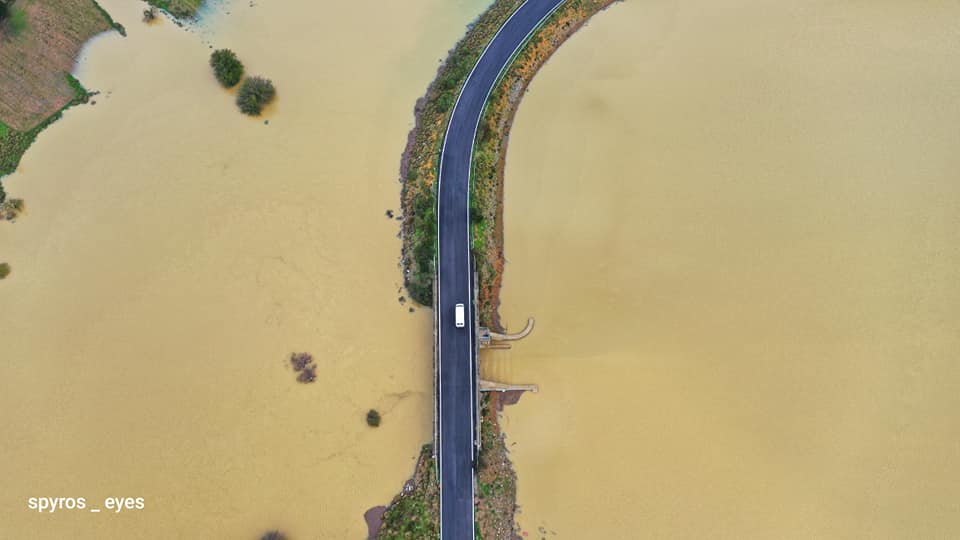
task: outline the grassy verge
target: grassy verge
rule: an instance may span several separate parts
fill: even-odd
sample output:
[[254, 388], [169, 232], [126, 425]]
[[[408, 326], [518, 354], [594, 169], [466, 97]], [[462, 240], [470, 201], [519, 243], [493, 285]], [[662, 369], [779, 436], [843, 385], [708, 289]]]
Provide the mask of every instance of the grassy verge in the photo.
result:
[[481, 448], [478, 461], [477, 476], [477, 519], [478, 537], [487, 540], [512, 540], [517, 537], [515, 529], [516, 494], [517, 493], [516, 476], [509, 458], [503, 434], [500, 429], [498, 414], [498, 402], [500, 395], [496, 393], [489, 393], [482, 396], [481, 411]]
[[415, 108], [416, 124], [409, 136], [401, 164], [403, 223], [403, 260], [405, 283], [411, 297], [421, 305], [430, 305], [432, 301], [432, 285], [437, 238], [436, 223], [436, 185], [440, 148], [450, 115], [460, 89], [483, 50], [503, 23], [523, 0], [497, 0], [469, 29], [464, 38], [455, 46], [439, 69], [435, 79], [428, 88], [425, 96], [419, 100]]
[[504, 265], [502, 213], [503, 189], [503, 176], [510, 131], [515, 114], [526, 88], [537, 72], [560, 46], [592, 16], [611, 4], [616, 0], [570, 0], [558, 9], [530, 39], [526, 45], [516, 56], [495, 87], [486, 105], [480, 124], [474, 152], [471, 179], [471, 202], [472, 246], [477, 262], [479, 293], [479, 317], [481, 325], [500, 329], [498, 313], [499, 293]]
[[439, 537], [439, 489], [436, 466], [432, 453], [432, 445], [425, 445], [422, 449], [418, 463], [413, 477], [401, 494], [394, 498], [384, 513], [382, 524], [377, 535], [377, 540], [403, 540], [428, 539], [433, 540]]
[[124, 26], [121, 24], [115, 21], [112, 17], [96, 0], [92, 0], [95, 7], [101, 14], [108, 23], [120, 34], [125, 37], [127, 34]]
[[[509, 460], [504, 438], [499, 426], [498, 415], [498, 395], [485, 395], [482, 399], [482, 441], [477, 473], [477, 538], [488, 540], [513, 540], [515, 536], [514, 515], [516, 508], [516, 476]], [[431, 445], [424, 445], [414, 474], [401, 493], [393, 500], [384, 513], [376, 540], [435, 540], [439, 534], [439, 486], [437, 482], [437, 472]]]
[[204, 0], [146, 0], [149, 4], [165, 11], [177, 18], [186, 18], [193, 17], [201, 5]]

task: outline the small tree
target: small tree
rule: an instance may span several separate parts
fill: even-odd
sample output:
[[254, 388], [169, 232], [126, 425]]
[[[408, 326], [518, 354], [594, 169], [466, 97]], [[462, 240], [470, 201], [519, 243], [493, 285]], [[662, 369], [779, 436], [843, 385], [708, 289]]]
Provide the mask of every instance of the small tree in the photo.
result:
[[241, 80], [244, 69], [242, 64], [234, 53], [228, 49], [221, 49], [212, 53], [210, 60], [210, 64], [213, 69], [216, 78], [224, 87], [229, 88], [234, 86]]
[[0, 263], [0, 279], [4, 279], [5, 278], [10, 274], [11, 268], [9, 264], [7, 263]]
[[260, 77], [248, 77], [241, 86], [237, 96], [236, 102], [241, 111], [245, 114], [256, 116], [260, 114], [264, 106], [271, 102], [275, 96], [276, 92], [274, 86], [270, 80]]
[[374, 409], [370, 409], [366, 416], [366, 421], [370, 427], [378, 427], [381, 422], [381, 416], [379, 412]]

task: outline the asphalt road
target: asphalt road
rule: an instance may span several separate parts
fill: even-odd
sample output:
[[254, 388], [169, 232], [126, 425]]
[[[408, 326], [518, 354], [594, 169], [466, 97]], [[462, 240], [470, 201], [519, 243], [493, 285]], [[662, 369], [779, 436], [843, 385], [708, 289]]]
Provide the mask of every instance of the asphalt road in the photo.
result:
[[[468, 78], [455, 106], [445, 138], [441, 155], [438, 194], [438, 294], [437, 305], [439, 321], [439, 453], [441, 505], [441, 540], [474, 539], [474, 439], [477, 399], [476, 361], [472, 271], [470, 248], [469, 213], [469, 175], [473, 143], [484, 104], [496, 80], [515, 52], [542, 20], [566, 0], [527, 0], [502, 27], [481, 57]], [[467, 307], [466, 328], [455, 328], [454, 313], [456, 303], [462, 303]]]

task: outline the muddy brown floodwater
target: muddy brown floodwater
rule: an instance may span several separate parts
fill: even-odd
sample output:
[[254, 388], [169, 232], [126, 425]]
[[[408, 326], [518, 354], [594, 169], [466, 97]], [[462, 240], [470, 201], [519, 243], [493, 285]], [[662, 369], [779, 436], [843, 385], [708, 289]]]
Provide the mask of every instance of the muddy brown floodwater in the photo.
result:
[[537, 315], [536, 332], [509, 352], [489, 355], [483, 363], [487, 377], [540, 384], [541, 391], [506, 409], [505, 428], [518, 475], [520, 522], [529, 538], [870, 538], [960, 538], [960, 240], [960, 68], [957, 2], [875, 2], [667, 1], [616, 3], [565, 44], [534, 81], [516, 119], [506, 173], [506, 258], [502, 319], [517, 330], [529, 314]]
[[[398, 223], [383, 216], [399, 204], [398, 159], [412, 121], [412, 106], [436, 72], [437, 63], [486, 5], [483, 1], [414, 0], [405, 2], [215, 2], [203, 12], [201, 25], [181, 29], [167, 20], [148, 26], [141, 23], [142, 2], [100, 0], [104, 7], [128, 29], [129, 37], [106, 33], [89, 45], [75, 73], [88, 88], [102, 91], [95, 106], [77, 107], [41, 135], [16, 174], [4, 180], [7, 192], [26, 200], [27, 212], [16, 224], [0, 224], [0, 260], [10, 262], [14, 272], [0, 284], [0, 476], [0, 537], [49, 539], [168, 538], [255, 538], [270, 527], [286, 531], [290, 538], [364, 539], [364, 510], [388, 502], [412, 472], [421, 444], [431, 438], [431, 314], [399, 305]], [[232, 94], [219, 88], [208, 68], [209, 46], [233, 48], [251, 73], [273, 78], [280, 98], [258, 121], [238, 114]], [[28, 510], [28, 497], [86, 497], [88, 507], [101, 507], [106, 497], [143, 497], [144, 510], [39, 513]], [[298, 385], [287, 359], [292, 351], [311, 351], [317, 363], [317, 383]], [[372, 407], [384, 414], [377, 430], [367, 427], [364, 414]]]

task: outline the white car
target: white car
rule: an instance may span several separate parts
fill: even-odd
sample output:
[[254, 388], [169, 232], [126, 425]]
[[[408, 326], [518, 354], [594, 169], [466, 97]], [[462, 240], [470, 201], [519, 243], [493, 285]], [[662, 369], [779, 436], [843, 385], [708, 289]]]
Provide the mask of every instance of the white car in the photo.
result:
[[458, 328], [463, 328], [465, 325], [465, 311], [464, 304], [458, 303], [455, 307], [455, 326]]

